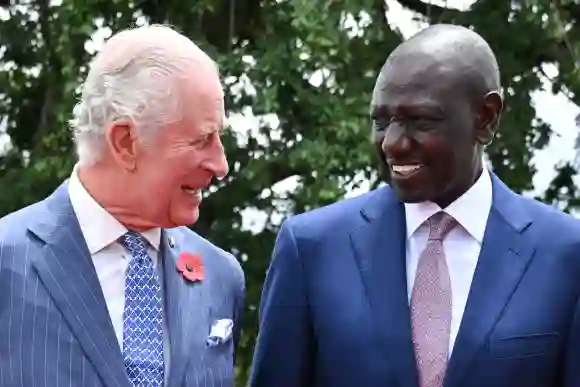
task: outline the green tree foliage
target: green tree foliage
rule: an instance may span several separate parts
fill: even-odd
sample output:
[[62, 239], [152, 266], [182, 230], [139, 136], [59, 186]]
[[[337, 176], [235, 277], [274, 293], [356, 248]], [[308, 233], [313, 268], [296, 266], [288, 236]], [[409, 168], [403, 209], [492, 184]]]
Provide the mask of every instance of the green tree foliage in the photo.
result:
[[[202, 208], [202, 216], [194, 228], [213, 242], [236, 254], [244, 266], [248, 285], [247, 311], [239, 358], [240, 381], [247, 377], [257, 325], [257, 306], [276, 231], [281, 219], [289, 213], [305, 211], [340, 199], [348, 188], [367, 180], [376, 185], [378, 180], [369, 143], [370, 130], [369, 109], [370, 94], [381, 65], [402, 37], [385, 19], [386, 4], [381, 0], [202, 0], [191, 2], [176, 0], [156, 1], [106, 0], [23, 1], [0, 9], [0, 126], [12, 145], [0, 154], [0, 216], [45, 197], [70, 174], [75, 158], [67, 122], [93, 51], [90, 40], [106, 27], [114, 31], [143, 23], [169, 23], [190, 37], [219, 62], [227, 95], [227, 109], [231, 115], [253, 116], [247, 131], [235, 126], [224, 138], [231, 166], [230, 177], [214, 185]], [[565, 91], [576, 104], [580, 104], [580, 81], [574, 60], [580, 39], [580, 6], [571, 1], [529, 0], [477, 0], [468, 12], [429, 4], [421, 0], [397, 0], [401, 4], [431, 22], [446, 22], [472, 26], [488, 40], [499, 57], [508, 108], [502, 122], [502, 129], [487, 152], [496, 172], [516, 191], [530, 191], [535, 170], [530, 162], [534, 152], [546, 145], [552, 134], [550, 126], [537, 119], [529, 93], [540, 88], [546, 65], [555, 65], [559, 74], [553, 79], [554, 91]], [[571, 209], [579, 205], [580, 196], [571, 179], [578, 174], [574, 164], [557, 165], [557, 176], [541, 199], [561, 203]], [[259, 215], [260, 224], [253, 228], [244, 226], [248, 212]]]

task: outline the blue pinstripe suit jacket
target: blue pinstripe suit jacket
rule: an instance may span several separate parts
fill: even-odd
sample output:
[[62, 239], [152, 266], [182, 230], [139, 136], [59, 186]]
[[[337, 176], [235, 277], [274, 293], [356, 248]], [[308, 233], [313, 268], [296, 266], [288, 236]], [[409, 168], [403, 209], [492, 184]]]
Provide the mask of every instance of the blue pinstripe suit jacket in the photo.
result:
[[[130, 387], [120, 350], [107, 309], [98, 278], [67, 193], [66, 182], [47, 199], [0, 219], [0, 387]], [[233, 387], [235, 352], [244, 300], [244, 277], [240, 266], [233, 256], [223, 251], [186, 228], [163, 230], [161, 254], [163, 260], [167, 324], [169, 328], [171, 359], [167, 387]], [[203, 282], [187, 283], [175, 269], [175, 261], [182, 250], [203, 256], [206, 273]], [[206, 340], [213, 321], [225, 318], [233, 319], [236, 328], [233, 339], [215, 347], [206, 347]]]

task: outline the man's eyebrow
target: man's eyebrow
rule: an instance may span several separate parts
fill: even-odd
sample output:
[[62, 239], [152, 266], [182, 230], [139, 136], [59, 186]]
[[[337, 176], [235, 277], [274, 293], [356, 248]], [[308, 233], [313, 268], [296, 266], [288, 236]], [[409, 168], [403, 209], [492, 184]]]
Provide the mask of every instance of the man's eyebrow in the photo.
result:
[[230, 122], [227, 117], [224, 116], [222, 119], [222, 122], [219, 128], [218, 129], [219, 134], [222, 134], [230, 130], [231, 130], [231, 126]]
[[199, 134], [200, 137], [206, 136], [214, 133], [223, 134], [224, 132], [229, 130], [230, 128], [229, 120], [225, 117], [223, 117], [221, 122], [218, 125], [217, 123], [209, 125], [205, 125], [202, 129]]
[[433, 114], [437, 114], [441, 115], [445, 113], [444, 109], [441, 106], [429, 103], [421, 103], [416, 105], [411, 105], [407, 108], [410, 110], [414, 110], [413, 109], [421, 113]]
[[389, 114], [389, 110], [387, 106], [383, 105], [371, 105], [370, 110], [370, 117], [374, 120], [377, 116]]
[[445, 115], [445, 110], [441, 106], [428, 102], [417, 102], [419, 103], [404, 104], [394, 107], [389, 107], [385, 105], [372, 106], [371, 108], [370, 115], [372, 119], [382, 116], [393, 114], [394, 111], [401, 112], [404, 114], [411, 114], [415, 113], [422, 114], [426, 114]]

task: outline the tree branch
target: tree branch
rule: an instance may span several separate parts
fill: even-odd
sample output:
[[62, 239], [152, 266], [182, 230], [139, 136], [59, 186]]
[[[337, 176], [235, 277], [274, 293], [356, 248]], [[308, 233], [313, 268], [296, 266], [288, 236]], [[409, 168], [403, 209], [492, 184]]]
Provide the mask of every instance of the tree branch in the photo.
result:
[[39, 82], [45, 82], [44, 95], [38, 125], [38, 129], [35, 134], [35, 142], [37, 149], [43, 142], [38, 140], [43, 137], [49, 129], [50, 123], [54, 122], [54, 108], [58, 103], [58, 97], [54, 90], [55, 85], [59, 85], [60, 83], [62, 65], [61, 61], [56, 53], [57, 48], [54, 42], [50, 25], [51, 10], [50, 9], [49, 0], [36, 0], [38, 8], [40, 29], [43, 40], [43, 47], [46, 53], [47, 64], [43, 69], [44, 75], [39, 75]]
[[444, 15], [450, 15], [450, 19], [454, 19], [466, 13], [462, 11], [457, 10], [426, 3], [421, 0], [397, 0], [402, 6], [410, 10], [421, 14], [427, 17], [431, 20], [439, 21]]
[[385, 25], [386, 26], [388, 26], [388, 20], [386, 16], [386, 12], [388, 9], [386, 2], [386, 0], [375, 0], [373, 4], [373, 9], [378, 16], [380, 17], [381, 23]]
[[580, 4], [572, 3], [569, 3], [565, 4], [560, 4], [557, 6], [569, 14], [571, 18], [577, 21], [580, 20]]

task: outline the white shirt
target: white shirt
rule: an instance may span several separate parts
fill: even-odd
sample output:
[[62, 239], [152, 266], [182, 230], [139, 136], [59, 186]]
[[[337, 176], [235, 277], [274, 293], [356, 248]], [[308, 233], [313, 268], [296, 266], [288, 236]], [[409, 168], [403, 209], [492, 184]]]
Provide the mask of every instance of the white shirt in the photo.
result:
[[[450, 332], [449, 354], [451, 354], [460, 325], [480, 252], [486, 226], [492, 203], [492, 188], [491, 179], [488, 171], [484, 169], [481, 175], [473, 186], [460, 197], [443, 210], [454, 218], [459, 223], [447, 235], [443, 242], [451, 282], [452, 294], [452, 316]], [[410, 301], [420, 255], [427, 244], [429, 229], [427, 219], [436, 213], [442, 210], [438, 205], [431, 202], [405, 203], [407, 237], [406, 252], [406, 267], [409, 301]]]
[[[94, 265], [102, 290], [112, 323], [120, 348], [123, 349], [123, 320], [125, 300], [125, 273], [131, 258], [130, 254], [118, 241], [128, 230], [101, 206], [93, 198], [85, 189], [78, 177], [76, 166], [70, 177], [68, 187], [68, 194]], [[149, 243], [148, 252], [159, 275], [159, 278], [163, 281], [162, 269], [158, 259], [161, 236], [161, 229], [157, 228], [140, 233]], [[164, 329], [164, 343], [165, 367], [167, 370], [169, 350], [166, 323]]]

